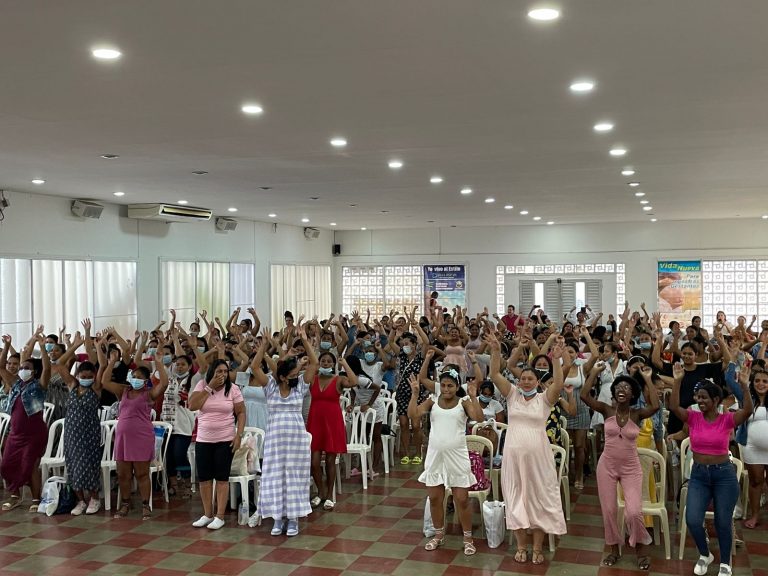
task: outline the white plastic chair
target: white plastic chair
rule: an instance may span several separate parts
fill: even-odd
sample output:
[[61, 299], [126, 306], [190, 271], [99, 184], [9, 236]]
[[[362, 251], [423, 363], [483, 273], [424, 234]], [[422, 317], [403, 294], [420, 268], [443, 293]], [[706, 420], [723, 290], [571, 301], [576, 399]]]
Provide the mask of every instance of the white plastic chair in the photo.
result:
[[162, 486], [165, 502], [169, 502], [168, 487], [168, 480], [166, 464], [166, 455], [173, 428], [171, 423], [159, 421], [152, 422], [153, 428], [161, 427], [165, 429], [163, 439], [161, 451], [161, 460], [153, 459], [150, 468], [150, 497], [149, 499], [150, 509], [153, 509], [153, 488], [154, 484], [151, 480], [151, 475], [155, 473], [159, 475], [159, 479], [162, 478]]
[[[654, 450], [643, 448], [637, 448], [643, 472], [643, 488], [642, 511], [644, 516], [658, 517], [661, 524], [661, 531], [664, 536], [665, 554], [668, 561], [671, 556], [669, 521], [666, 505], [666, 463], [663, 455]], [[618, 520], [621, 537], [619, 541], [624, 542], [624, 536], [626, 528], [624, 520], [625, 503], [622, 490], [618, 488]], [[650, 502], [648, 488], [652, 471], [660, 476], [659, 481], [656, 485], [656, 502]]]
[[351, 462], [351, 454], [359, 454], [361, 461], [360, 468], [364, 490], [367, 490], [368, 484], [368, 473], [373, 471], [373, 460], [372, 456], [373, 442], [373, 435], [376, 416], [376, 411], [372, 409], [364, 412], [361, 412], [359, 407], [354, 407], [352, 414], [352, 423], [350, 441], [347, 445], [347, 454], [345, 455], [346, 471], [346, 477], [350, 478]]
[[389, 399], [392, 398], [392, 394], [389, 390], [384, 387], [381, 387], [379, 393], [379, 398], [385, 399]]
[[561, 434], [561, 443], [566, 452], [566, 457], [564, 460], [564, 473], [560, 480], [560, 485], [563, 502], [564, 511], [567, 521], [570, 521], [571, 517], [571, 507], [569, 481], [568, 475], [570, 448], [570, 437], [566, 429], [562, 428], [560, 432]]
[[[485, 437], [474, 435], [467, 435], [466, 440], [467, 448], [469, 452], [473, 451], [478, 453], [482, 456], [487, 449], [489, 455], [493, 456], [493, 443]], [[481, 519], [480, 524], [481, 536], [484, 536], [483, 504], [488, 498], [491, 492], [491, 487], [484, 490], [471, 490], [467, 493], [469, 498], [477, 499], [479, 503]], [[446, 507], [448, 498], [452, 493], [451, 489], [446, 487], [445, 493], [444, 508]], [[456, 523], [458, 516], [458, 508], [454, 506], [454, 523]]]
[[[501, 468], [493, 466], [493, 456], [499, 455], [497, 449], [497, 453], [492, 456], [489, 462], [490, 466], [485, 469], [487, 474], [491, 481], [493, 498], [496, 502], [500, 500], [500, 476]], [[502, 435], [506, 433], [508, 426], [506, 423], [495, 422], [495, 426], [497, 430], [499, 448], [501, 443]], [[483, 426], [489, 424], [489, 422], [479, 422], [472, 426], [472, 435], [477, 435], [477, 430]]]
[[2, 460], [2, 451], [4, 444], [5, 437], [9, 429], [10, 421], [10, 416], [4, 413], [0, 413], [0, 463]]
[[[383, 462], [384, 462], [385, 474], [389, 474], [390, 470], [390, 464], [394, 462], [394, 450], [396, 437], [391, 434], [382, 434]], [[385, 409], [385, 414], [384, 423], [390, 426], [390, 431], [394, 432], [396, 421], [397, 423], [397, 404], [396, 400], [386, 396], [382, 401]]]
[[50, 426], [50, 423], [55, 407], [54, 403], [44, 402], [43, 418], [46, 426]]
[[[550, 445], [557, 468], [558, 481], [562, 486], [562, 481], [565, 476], [566, 484], [568, 479], [565, 473], [566, 467], [567, 453], [565, 449], [556, 445]], [[549, 534], [549, 545], [550, 551], [555, 551], [555, 537], [553, 534]], [[561, 461], [557, 464], [557, 457], [559, 456]]]
[[65, 419], [61, 418], [52, 423], [49, 429], [48, 440], [45, 452], [40, 461], [41, 475], [41, 481], [43, 485], [52, 474], [50, 473], [55, 470], [61, 471], [58, 475], [66, 477], [64, 451], [64, 429]]
[[187, 452], [188, 462], [189, 460], [191, 473], [190, 480], [190, 489], [192, 493], [196, 492], [197, 479], [196, 468], [196, 461], [195, 446], [196, 442], [191, 442]]
[[117, 423], [117, 420], [106, 420], [101, 423], [102, 437], [104, 438], [101, 462], [102, 487], [105, 503], [105, 510], [111, 510], [111, 472], [116, 471], [116, 462], [114, 459], [114, 434]]
[[[258, 501], [258, 474], [254, 473], [252, 474], [233, 476], [229, 476], [230, 490], [230, 507], [236, 510], [236, 492], [233, 488], [233, 484], [239, 486], [242, 500], [247, 508], [250, 504], [248, 484], [252, 482], [254, 486], [254, 500]], [[244, 427], [244, 438], [250, 435], [256, 438], [256, 452], [255, 457], [257, 460], [263, 457], [264, 444], [265, 438], [265, 431], [257, 427]]]

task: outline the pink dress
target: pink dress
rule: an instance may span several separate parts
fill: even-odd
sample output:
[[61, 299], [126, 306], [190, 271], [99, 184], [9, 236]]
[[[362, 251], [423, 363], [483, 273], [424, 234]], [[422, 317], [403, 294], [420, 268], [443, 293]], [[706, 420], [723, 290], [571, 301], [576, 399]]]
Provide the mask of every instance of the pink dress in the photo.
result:
[[444, 351], [445, 355], [443, 362], [444, 365], [452, 364], [459, 366], [461, 372], [465, 372], [467, 368], [467, 361], [465, 348], [462, 346], [446, 346]]
[[114, 457], [116, 461], [131, 462], [149, 462], [153, 460], [155, 453], [155, 439], [154, 430], [151, 420], [151, 412], [152, 406], [149, 396], [149, 390], [145, 388], [139, 393], [132, 397], [132, 390], [125, 390], [120, 401], [118, 421], [115, 432], [115, 438]]
[[501, 483], [506, 509], [507, 528], [513, 530], [535, 528], [549, 534], [560, 535], [566, 533], [566, 525], [561, 501], [555, 461], [546, 432], [546, 425], [551, 409], [545, 394], [540, 393], [530, 400], [526, 400], [518, 388], [513, 386], [507, 398], [508, 422], [501, 472]]

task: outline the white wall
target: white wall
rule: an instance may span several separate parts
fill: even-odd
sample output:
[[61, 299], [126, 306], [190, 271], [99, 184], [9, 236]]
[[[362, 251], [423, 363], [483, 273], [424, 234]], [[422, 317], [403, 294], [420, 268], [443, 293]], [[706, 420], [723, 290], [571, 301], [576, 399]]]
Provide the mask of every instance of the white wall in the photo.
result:
[[[341, 269], [342, 265], [455, 263], [468, 265], [468, 302], [470, 310], [476, 311], [485, 306], [494, 307], [496, 300], [495, 266], [503, 265], [626, 263], [626, 294], [633, 308], [646, 301], [650, 311], [656, 307], [657, 260], [756, 257], [768, 257], [768, 222], [758, 219], [698, 221], [573, 225], [452, 228], [434, 228], [415, 230], [398, 230], [340, 231], [335, 233], [335, 242], [341, 245], [342, 255], [335, 258], [334, 310], [341, 307]], [[604, 312], [616, 311], [615, 298], [611, 308], [604, 289]]]
[[300, 263], [331, 264], [332, 234], [323, 230], [318, 240], [306, 241], [301, 227], [278, 225], [275, 232], [272, 224], [242, 220], [235, 231], [227, 233], [216, 231], [214, 222], [165, 224], [161, 222], [132, 220], [125, 217], [126, 207], [107, 204], [99, 220], [78, 218], [70, 213], [71, 200], [58, 197], [5, 192], [11, 206], [5, 210], [6, 219], [0, 224], [0, 257], [38, 257], [106, 260], [132, 260], [137, 262], [137, 290], [139, 326], [144, 327], [155, 324], [160, 312], [160, 259], [255, 262], [257, 310], [262, 318], [269, 319], [270, 263]]

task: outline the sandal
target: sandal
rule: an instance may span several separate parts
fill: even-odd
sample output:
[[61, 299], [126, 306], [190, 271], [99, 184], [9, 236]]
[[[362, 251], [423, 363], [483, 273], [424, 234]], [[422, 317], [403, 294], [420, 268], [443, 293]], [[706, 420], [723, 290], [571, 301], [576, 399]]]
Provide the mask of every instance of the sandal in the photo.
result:
[[642, 571], [650, 571], [650, 556], [645, 555], [638, 557], [637, 564], [638, 569]]
[[743, 523], [744, 527], [750, 529], [755, 529], [758, 523], [756, 518], [752, 518], [745, 520]]
[[114, 515], [113, 518], [117, 519], [124, 518], [127, 516], [130, 511], [130, 504], [126, 503], [122, 503], [119, 508]]
[[538, 565], [543, 564], [544, 560], [544, 556], [542, 550], [540, 549], [533, 549], [532, 552], [532, 562], [534, 565]]
[[518, 563], [527, 563], [528, 559], [528, 553], [527, 549], [523, 548], [518, 548], [514, 556], [514, 560]]
[[427, 542], [425, 546], [425, 550], [429, 551], [433, 551], [444, 544], [445, 528], [441, 529], [435, 529], [435, 536]]
[[464, 535], [463, 549], [465, 556], [473, 556], [477, 551], [473, 541], [471, 531], [467, 532], [464, 532], [463, 537]]
[[408, 456], [404, 456], [403, 458], [402, 456], [400, 463], [403, 465], [407, 465], [411, 463], [411, 461], [409, 457]]
[[142, 520], [146, 521], [147, 520], [151, 519], [152, 513], [150, 506], [146, 503], [145, 502], [142, 506]]
[[420, 465], [422, 464], [422, 460], [419, 456], [415, 456], [412, 460], [411, 458], [411, 463], [415, 465]]
[[38, 499], [33, 499], [30, 507], [29, 510], [30, 513], [37, 513], [40, 504], [40, 500]]
[[19, 496], [12, 495], [9, 500], [2, 504], [2, 511], [10, 511], [21, 505], [21, 500]]
[[602, 560], [601, 565], [604, 566], [613, 566], [619, 560], [621, 556], [618, 554], [612, 553], [610, 553]]

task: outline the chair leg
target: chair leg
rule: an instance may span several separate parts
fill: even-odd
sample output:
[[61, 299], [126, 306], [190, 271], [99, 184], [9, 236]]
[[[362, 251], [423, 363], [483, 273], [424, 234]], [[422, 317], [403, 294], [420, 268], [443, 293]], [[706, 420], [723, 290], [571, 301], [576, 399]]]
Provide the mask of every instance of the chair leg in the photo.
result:
[[[342, 478], [340, 468], [340, 464], [341, 458], [337, 456], [336, 467], [336, 481], [334, 485], [334, 489], [340, 494], [342, 493]], [[347, 467], [347, 478], [349, 478], [349, 467]], [[334, 496], [334, 501], [336, 500]]]
[[555, 540], [555, 536], [553, 534], [549, 534], [548, 536], [549, 540], [549, 548], [550, 552], [554, 552], [556, 548]]
[[671, 547], [669, 526], [668, 517], [667, 513], [664, 511], [660, 518], [660, 522], [664, 536], [665, 557], [668, 561], [671, 557]]
[[483, 505], [486, 500], [486, 494], [482, 493], [478, 495], [478, 499], [480, 510], [480, 534], [481, 538], [485, 538], [485, 527], [484, 518]]
[[350, 478], [351, 466], [351, 456], [348, 452], [344, 455], [345, 469], [345, 478], [348, 479]]
[[249, 506], [250, 502], [249, 501], [249, 497], [248, 484], [249, 482], [247, 478], [240, 481], [241, 496], [242, 502], [246, 507], [249, 512], [250, 510]]
[[384, 464], [385, 474], [389, 474], [390, 470], [389, 469], [390, 464], [389, 461], [389, 441], [384, 441], [382, 448], [383, 448], [382, 453]]
[[169, 483], [167, 473], [164, 467], [162, 471], [163, 486], [164, 498], [166, 503], [169, 503], [168, 485]]
[[110, 470], [107, 468], [102, 468], [102, 491], [104, 496], [105, 510], [110, 512], [111, 508], [111, 493], [110, 474]]
[[361, 467], [360, 465], [363, 484], [363, 489], [367, 491], [368, 483], [368, 475], [367, 454], [365, 450], [360, 452]]
[[679, 519], [678, 520], [680, 532], [679, 555], [679, 560], [683, 560], [685, 544], [686, 540], [687, 532], [687, 526], [685, 522], [685, 506], [684, 502], [680, 509]]

